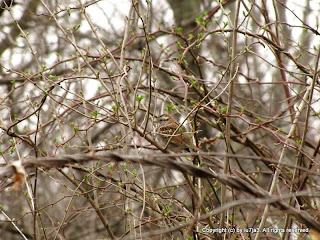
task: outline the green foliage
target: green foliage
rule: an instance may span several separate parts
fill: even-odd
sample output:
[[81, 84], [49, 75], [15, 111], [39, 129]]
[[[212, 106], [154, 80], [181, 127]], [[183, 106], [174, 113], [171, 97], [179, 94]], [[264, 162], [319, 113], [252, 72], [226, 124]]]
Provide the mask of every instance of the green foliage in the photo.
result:
[[169, 104], [163, 109], [169, 113], [173, 110], [174, 110], [175, 106], [174, 108], [174, 105]]
[[146, 97], [142, 95], [137, 95], [136, 97], [136, 101], [139, 103]]
[[99, 112], [96, 110], [95, 110], [90, 114], [95, 118], [97, 118]]
[[181, 34], [183, 32], [183, 28], [181, 27], [177, 27], [176, 31], [177, 31], [178, 34]]

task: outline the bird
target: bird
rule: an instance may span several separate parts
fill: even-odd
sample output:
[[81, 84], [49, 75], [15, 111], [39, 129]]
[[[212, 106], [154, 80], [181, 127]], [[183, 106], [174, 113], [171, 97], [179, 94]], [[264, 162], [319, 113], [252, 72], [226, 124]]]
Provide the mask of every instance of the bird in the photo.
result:
[[[189, 133], [186, 128], [182, 125], [180, 126], [179, 122], [176, 121], [175, 118], [167, 114], [162, 114], [161, 116], [157, 117], [157, 122], [158, 122], [160, 126], [156, 129], [157, 135], [156, 133], [156, 138], [159, 142], [162, 147], [163, 145], [163, 148], [167, 145], [167, 150], [174, 152], [180, 152], [184, 150], [190, 150], [191, 149], [195, 151], [202, 151], [201, 149], [196, 146], [195, 145], [192, 140], [192, 138], [193, 134]], [[169, 144], [167, 144], [168, 142], [169, 140]]]

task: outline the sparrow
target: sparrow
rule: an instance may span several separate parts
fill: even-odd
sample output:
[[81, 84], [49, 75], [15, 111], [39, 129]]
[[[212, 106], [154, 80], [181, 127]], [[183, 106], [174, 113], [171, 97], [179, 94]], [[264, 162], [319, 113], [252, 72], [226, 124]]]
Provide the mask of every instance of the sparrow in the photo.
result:
[[[163, 114], [156, 119], [160, 126], [157, 127], [156, 132], [157, 132], [156, 137], [160, 144], [163, 148], [167, 145], [167, 149], [170, 151], [175, 152], [180, 152], [184, 150], [189, 150], [191, 149], [195, 151], [203, 151], [195, 145], [192, 140], [193, 134], [189, 133], [185, 127], [184, 126], [180, 126], [180, 123], [176, 121], [173, 117], [167, 114]], [[169, 144], [166, 143], [170, 140]]]

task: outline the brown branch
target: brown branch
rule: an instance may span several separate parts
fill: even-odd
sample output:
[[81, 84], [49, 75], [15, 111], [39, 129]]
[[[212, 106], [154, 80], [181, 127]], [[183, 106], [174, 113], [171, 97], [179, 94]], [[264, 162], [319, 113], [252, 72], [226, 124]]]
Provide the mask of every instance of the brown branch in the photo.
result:
[[[56, 157], [38, 158], [32, 158], [24, 160], [22, 164], [23, 168], [43, 167], [47, 169], [61, 167], [71, 164], [77, 163], [82, 164], [90, 161], [111, 162], [128, 162], [154, 166], [180, 171], [182, 173], [202, 178], [213, 178], [218, 180], [222, 183], [238, 191], [242, 191], [260, 199], [264, 199], [275, 207], [283, 211], [287, 211], [309, 227], [318, 231], [320, 231], [320, 224], [313, 219], [306, 211], [298, 210], [281, 201], [283, 199], [276, 196], [270, 196], [268, 192], [257, 186], [238, 176], [233, 176], [229, 174], [217, 173], [204, 168], [197, 167], [191, 164], [179, 162], [174, 158], [175, 154], [168, 154], [142, 155], [137, 156], [131, 155], [121, 155], [114, 153], [103, 153], [105, 154], [97, 155], [89, 154], [83, 155], [79, 154]], [[0, 170], [0, 179], [13, 175], [15, 170], [13, 165], [11, 164]]]

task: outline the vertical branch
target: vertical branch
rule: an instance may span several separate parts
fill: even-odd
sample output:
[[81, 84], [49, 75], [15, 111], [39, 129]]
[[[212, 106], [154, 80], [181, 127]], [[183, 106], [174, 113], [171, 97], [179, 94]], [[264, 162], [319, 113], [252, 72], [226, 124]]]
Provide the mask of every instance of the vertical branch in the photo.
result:
[[[134, 12], [134, 9], [133, 4], [131, 4], [128, 15], [126, 19], [126, 23], [125, 28], [122, 44], [120, 56], [120, 69], [125, 69], [125, 62], [126, 44], [129, 35], [131, 19]], [[127, 220], [127, 224], [125, 224], [129, 226], [130, 235], [132, 238], [136, 238], [135, 223], [135, 219], [133, 216], [133, 208], [132, 201], [130, 198], [126, 198], [125, 201], [125, 212], [128, 213], [129, 217]], [[122, 83], [123, 77], [121, 77], [117, 82], [117, 93], [118, 97], [117, 101], [122, 104], [125, 116], [131, 133], [133, 134], [133, 132], [131, 126], [131, 121], [129, 117], [126, 101], [125, 100], [122, 93]], [[123, 150], [124, 154], [128, 154], [128, 149], [126, 137], [126, 130], [125, 126], [121, 125], [120, 127], [122, 136], [123, 136]], [[131, 187], [130, 184], [126, 184], [126, 191], [129, 192], [131, 191]], [[130, 181], [127, 174], [125, 174], [125, 181], [129, 182]], [[129, 83], [127, 80], [127, 84], [129, 87]], [[125, 79], [128, 76], [124, 76]], [[121, 106], [120, 109], [118, 110], [121, 110]], [[133, 140], [133, 135], [132, 138]]]
[[[236, 50], [238, 22], [240, 7], [241, 0], [238, 0], [235, 16], [233, 29], [232, 48], [232, 60], [230, 68], [230, 80], [228, 100], [227, 113], [227, 115], [230, 115], [232, 111], [233, 92], [234, 80], [236, 76], [234, 75], [236, 67], [236, 61], [235, 63], [236, 54]], [[229, 159], [228, 154], [232, 154], [231, 147], [231, 119], [230, 117], [226, 117], [226, 128], [225, 132], [226, 144], [226, 156], [224, 160], [223, 172], [228, 174], [229, 166]], [[226, 201], [226, 185], [222, 184], [221, 187], [221, 206], [225, 205]], [[225, 225], [225, 223], [226, 213], [224, 210], [221, 214], [220, 225], [222, 229]], [[227, 223], [229, 219], [226, 219]]]

